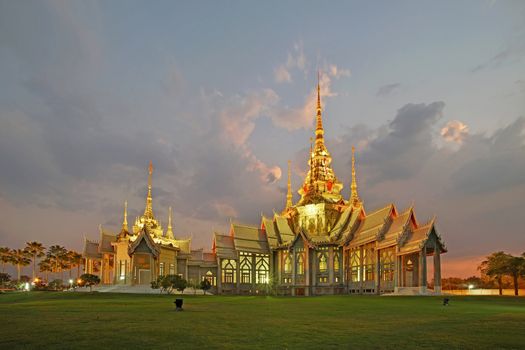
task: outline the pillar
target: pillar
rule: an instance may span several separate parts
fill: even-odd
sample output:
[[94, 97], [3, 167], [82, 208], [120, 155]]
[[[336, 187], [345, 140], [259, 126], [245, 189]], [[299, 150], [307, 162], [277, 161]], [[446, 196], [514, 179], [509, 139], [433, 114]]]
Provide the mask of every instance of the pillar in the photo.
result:
[[295, 248], [291, 250], [292, 258], [292, 288], [291, 292], [292, 296], [295, 296], [295, 292], [296, 276], [296, 259]]
[[434, 262], [434, 293], [437, 294], [441, 294], [441, 274], [440, 253], [440, 249], [438, 245], [436, 244], [434, 251], [433, 264]]
[[334, 278], [334, 255], [333, 248], [334, 247], [330, 246], [328, 252], [328, 267], [329, 277], [328, 275], [329, 283], [332, 288], [332, 292], [333, 294]]
[[305, 286], [306, 284], [305, 292], [305, 296], [306, 296], [310, 295], [311, 285], [311, 281], [310, 270], [311, 272], [310, 264], [311, 266], [310, 261], [312, 260], [310, 256], [311, 252], [310, 247], [308, 247], [305, 242], [304, 254], [305, 258], [305, 272], [304, 270], [305, 276]]
[[222, 294], [222, 269], [221, 260], [218, 256], [217, 258], [217, 294]]
[[427, 278], [426, 259], [426, 247], [423, 247], [419, 254], [420, 256], [418, 269], [419, 277], [419, 289], [421, 294], [426, 293]]
[[376, 244], [376, 248], [374, 252], [375, 258], [375, 271], [374, 278], [375, 276], [374, 283], [375, 294], [380, 294], [380, 281], [381, 269], [380, 252]]

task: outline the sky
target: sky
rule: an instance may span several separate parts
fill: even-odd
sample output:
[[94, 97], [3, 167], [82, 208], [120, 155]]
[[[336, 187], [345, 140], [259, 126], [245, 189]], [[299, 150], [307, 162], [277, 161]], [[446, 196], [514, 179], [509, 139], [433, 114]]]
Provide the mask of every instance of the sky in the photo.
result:
[[166, 227], [168, 207], [173, 206], [175, 236], [192, 238], [193, 248], [211, 249], [213, 231], [226, 232], [230, 221], [259, 225], [261, 213], [270, 216], [285, 205], [287, 160], [292, 160], [292, 186], [298, 190], [307, 167], [307, 154], [315, 117], [315, 92], [319, 70], [325, 133], [336, 176], [345, 184], [344, 195], [349, 196], [351, 146], [356, 145], [359, 192], [368, 213], [394, 202], [400, 212], [414, 204], [417, 219], [423, 224], [435, 215], [437, 228], [449, 250], [442, 258], [444, 277], [477, 275], [476, 268], [483, 257], [499, 249], [517, 255], [525, 251], [525, 92], [525, 2], [521, 1], [253, 1], [0, 1], [0, 209], [3, 219], [0, 229], [0, 245], [19, 249], [30, 239], [81, 251], [84, 237], [98, 239], [99, 226], [118, 232], [122, 221], [123, 203], [127, 199], [131, 221], [144, 210], [149, 160], [153, 161], [153, 210]]

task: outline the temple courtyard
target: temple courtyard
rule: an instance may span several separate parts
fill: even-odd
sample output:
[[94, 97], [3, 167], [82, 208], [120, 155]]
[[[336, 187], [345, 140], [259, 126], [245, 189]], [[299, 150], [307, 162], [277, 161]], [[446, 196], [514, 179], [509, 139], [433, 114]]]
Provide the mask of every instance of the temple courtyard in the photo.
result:
[[449, 306], [442, 306], [443, 297], [336, 296], [310, 297], [184, 296], [184, 312], [175, 312], [173, 302], [177, 296], [98, 293], [32, 292], [26, 293], [0, 294], [0, 349], [29, 348], [62, 348], [85, 349], [120, 348], [235, 349], [293, 349], [364, 348], [407, 349], [411, 348], [442, 349], [523, 349], [525, 342], [525, 297], [451, 297]]

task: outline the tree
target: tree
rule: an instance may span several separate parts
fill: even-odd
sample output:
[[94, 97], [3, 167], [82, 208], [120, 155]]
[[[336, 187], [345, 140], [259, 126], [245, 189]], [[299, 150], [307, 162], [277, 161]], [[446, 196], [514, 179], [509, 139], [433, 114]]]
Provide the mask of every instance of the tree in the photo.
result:
[[45, 248], [42, 243], [36, 242], [37, 241], [33, 241], [31, 242], [26, 242], [26, 246], [24, 249], [32, 259], [33, 267], [32, 276], [33, 280], [35, 279], [36, 275], [36, 259], [44, 256], [45, 254]]
[[5, 264], [8, 263], [12, 263], [12, 252], [10, 248], [6, 247], [0, 247], [0, 261], [2, 264], [2, 273], [6, 272], [5, 271]]
[[514, 295], [518, 297], [519, 291], [518, 280], [520, 276], [524, 276], [523, 275], [525, 264], [525, 257], [521, 256], [510, 256], [508, 260], [507, 267], [507, 272], [513, 279], [514, 291]]
[[52, 263], [49, 258], [47, 258], [42, 260], [38, 263], [39, 269], [40, 272], [44, 272], [46, 275], [46, 281], [49, 281], [49, 272], [52, 272], [53, 270]]
[[509, 270], [508, 268], [510, 260], [513, 257], [501, 251], [494, 253], [487, 257], [487, 260], [483, 261], [478, 268], [485, 274], [497, 280], [499, 291], [499, 295], [502, 295], [503, 276], [507, 274]]
[[92, 292], [92, 287], [93, 285], [97, 285], [100, 283], [100, 279], [97, 275], [89, 274], [82, 274], [80, 277], [80, 281], [78, 284], [79, 286], [84, 287], [90, 287], [90, 292]]
[[48, 259], [52, 262], [54, 272], [59, 273], [57, 272], [62, 272], [62, 280], [63, 278], [63, 266], [64, 266], [63, 262], [66, 257], [67, 253], [67, 250], [62, 246], [58, 245], [54, 245], [50, 247], [49, 247], [46, 255]]
[[9, 274], [5, 273], [0, 273], [0, 285], [2, 285], [10, 281], [11, 280], [11, 276]]
[[200, 284], [200, 288], [203, 290], [204, 294], [205, 295], [206, 295], [206, 291], [210, 289], [211, 288], [211, 284], [209, 280], [207, 279], [203, 279]]
[[177, 278], [174, 279], [173, 283], [173, 287], [179, 291], [180, 291], [182, 295], [183, 293], [186, 288], [188, 284], [187, 280], [186, 280], [181, 277], [177, 275], [173, 275], [177, 277]]
[[26, 251], [22, 249], [17, 249], [12, 251], [12, 258], [13, 264], [17, 266], [17, 280], [20, 280], [20, 277], [21, 267], [29, 265], [31, 262]]
[[75, 251], [68, 251], [68, 257], [70, 264], [71, 268], [76, 267], [77, 269], [77, 279], [80, 275], [80, 268], [84, 261], [82, 254], [79, 253]]

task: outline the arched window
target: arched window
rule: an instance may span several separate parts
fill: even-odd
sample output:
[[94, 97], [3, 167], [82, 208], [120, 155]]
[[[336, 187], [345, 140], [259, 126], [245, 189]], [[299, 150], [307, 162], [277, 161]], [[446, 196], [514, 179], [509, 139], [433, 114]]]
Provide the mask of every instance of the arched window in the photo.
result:
[[204, 278], [209, 281], [209, 282], [211, 286], [215, 286], [215, 279], [212, 272], [210, 271], [211, 270], [207, 271], [205, 276]]
[[319, 263], [318, 268], [319, 266], [319, 272], [323, 273], [327, 271], [327, 257], [326, 253], [318, 253], [318, 259]]
[[334, 255], [334, 271], [338, 272], [340, 269], [340, 256], [339, 252], [335, 252]]
[[221, 268], [222, 266], [222, 283], [236, 283], [236, 271], [237, 263], [235, 260], [229, 259], [224, 259], [223, 258]]
[[268, 283], [269, 267], [269, 257], [266, 255], [261, 255], [257, 254], [256, 259], [256, 274], [257, 279], [256, 283], [260, 284], [261, 283]]
[[284, 258], [284, 273], [288, 273], [286, 274], [292, 273], [292, 261], [291, 257], [289, 253], [285, 253]]
[[297, 275], [301, 275], [304, 274], [304, 256], [302, 252], [301, 253], [297, 253], [296, 260], [296, 273]]
[[251, 254], [243, 253], [241, 251], [240, 260], [240, 267], [241, 279], [241, 283], [246, 284], [251, 284], [252, 282], [252, 258]]

